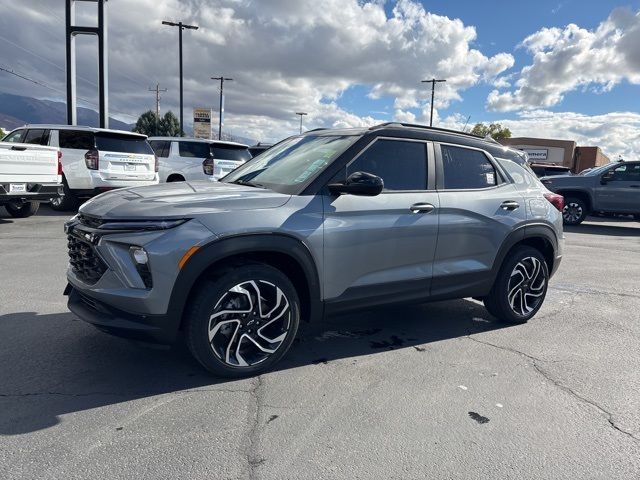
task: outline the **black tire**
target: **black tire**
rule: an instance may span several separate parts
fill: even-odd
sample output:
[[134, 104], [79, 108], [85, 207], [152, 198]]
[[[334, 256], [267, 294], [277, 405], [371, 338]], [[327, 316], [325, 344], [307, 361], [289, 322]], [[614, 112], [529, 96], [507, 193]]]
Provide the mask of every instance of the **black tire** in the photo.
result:
[[4, 204], [5, 208], [11, 217], [15, 218], [24, 218], [29, 217], [33, 215], [38, 211], [39, 207], [39, 202], [25, 202], [20, 204], [14, 203]]
[[[509, 253], [499, 272], [489, 295], [484, 298], [485, 308], [495, 317], [503, 322], [519, 324], [525, 323], [536, 314], [544, 302], [546, 296], [549, 278], [549, 271], [543, 255], [537, 249], [527, 246], [519, 246]], [[527, 278], [528, 271], [537, 272], [531, 278]], [[523, 280], [522, 284], [518, 286], [519, 279]], [[512, 300], [515, 306], [512, 308]]]
[[53, 210], [58, 211], [72, 211], [78, 209], [79, 201], [69, 188], [67, 184], [66, 179], [63, 178], [63, 191], [64, 195], [60, 196], [52, 197], [50, 201], [50, 206]]
[[[256, 375], [268, 370], [285, 355], [295, 338], [300, 321], [300, 305], [298, 295], [292, 283], [281, 271], [264, 264], [253, 263], [238, 265], [221, 271], [216, 278], [205, 281], [191, 299], [185, 314], [185, 336], [188, 348], [199, 363], [212, 373], [219, 376], [237, 378]], [[266, 307], [267, 313], [272, 313], [273, 318], [252, 314], [259, 310], [255, 300], [258, 294], [264, 299], [260, 304], [260, 308]], [[273, 352], [268, 354], [257, 348], [254, 341]], [[253, 313], [247, 311], [252, 306]], [[211, 318], [219, 314], [219, 319]], [[283, 296], [279, 296], [278, 289]]]
[[578, 225], [583, 222], [589, 213], [587, 204], [581, 197], [569, 197], [571, 196], [565, 198], [565, 206], [563, 210], [563, 223], [566, 225]]

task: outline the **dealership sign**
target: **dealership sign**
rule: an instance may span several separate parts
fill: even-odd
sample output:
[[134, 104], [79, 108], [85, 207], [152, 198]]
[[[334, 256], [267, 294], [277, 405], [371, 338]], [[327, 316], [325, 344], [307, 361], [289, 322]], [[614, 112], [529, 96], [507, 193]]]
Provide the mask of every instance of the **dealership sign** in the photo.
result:
[[193, 113], [194, 137], [197, 138], [207, 139], [211, 139], [211, 120], [212, 110], [204, 108], [194, 108]]
[[527, 153], [530, 161], [546, 161], [548, 158], [548, 149], [534, 149], [524, 148], [523, 151]]

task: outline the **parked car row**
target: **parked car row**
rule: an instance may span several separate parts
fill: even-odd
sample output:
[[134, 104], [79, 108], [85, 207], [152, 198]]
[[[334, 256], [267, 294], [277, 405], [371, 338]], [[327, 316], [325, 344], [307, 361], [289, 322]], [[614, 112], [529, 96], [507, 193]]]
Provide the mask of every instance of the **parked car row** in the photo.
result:
[[31, 152], [35, 151], [33, 146], [52, 147], [60, 160], [61, 194], [57, 195], [58, 187], [50, 193], [51, 207], [55, 210], [64, 211], [76, 209], [82, 201], [109, 190], [120, 188], [150, 185], [167, 182], [203, 180], [216, 181], [253, 157], [248, 146], [240, 143], [176, 137], [148, 137], [132, 132], [78, 126], [56, 125], [26, 125], [9, 133], [2, 141], [17, 146], [27, 144]]

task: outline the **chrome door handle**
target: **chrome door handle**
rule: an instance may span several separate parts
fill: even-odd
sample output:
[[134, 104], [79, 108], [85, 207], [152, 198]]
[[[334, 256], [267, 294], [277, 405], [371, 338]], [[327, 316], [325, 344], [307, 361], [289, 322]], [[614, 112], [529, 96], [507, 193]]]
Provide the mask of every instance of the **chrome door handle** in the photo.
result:
[[429, 203], [415, 203], [417, 204], [413, 204], [410, 208], [411, 213], [428, 213], [432, 212], [435, 208], [435, 206]]
[[505, 201], [501, 204], [500, 208], [504, 210], [514, 210], [518, 208], [520, 206], [518, 202], [514, 201]]

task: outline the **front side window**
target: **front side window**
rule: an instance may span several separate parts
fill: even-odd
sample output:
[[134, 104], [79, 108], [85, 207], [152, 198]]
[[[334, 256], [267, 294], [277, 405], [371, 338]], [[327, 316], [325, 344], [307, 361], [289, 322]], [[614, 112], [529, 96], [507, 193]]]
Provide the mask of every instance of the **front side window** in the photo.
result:
[[195, 158], [199, 158], [204, 159], [210, 157], [211, 153], [209, 144], [205, 142], [201, 142], [179, 141], [179, 157]]
[[640, 164], [626, 164], [617, 167], [613, 169], [613, 175], [611, 180], [616, 181], [640, 181]]
[[66, 130], [59, 130], [59, 147], [69, 149], [90, 150], [95, 148], [95, 140], [93, 132], [88, 131]]
[[291, 138], [281, 142], [267, 151], [242, 165], [221, 180], [224, 182], [246, 184], [266, 187], [282, 193], [290, 194], [300, 191], [360, 137], [356, 135], [305, 135]]
[[414, 142], [382, 139], [376, 141], [347, 167], [347, 176], [355, 172], [361, 171], [376, 175], [383, 179], [385, 191], [398, 191], [427, 190], [427, 165], [426, 144], [422, 142]]
[[491, 187], [497, 185], [497, 173], [494, 167], [483, 152], [476, 150], [461, 147], [445, 145], [441, 145], [442, 158], [443, 162], [444, 186], [445, 189], [478, 189]]
[[2, 141], [5, 142], [16, 143], [20, 143], [23, 135], [24, 134], [24, 130], [20, 129], [13, 132], [6, 136]]

